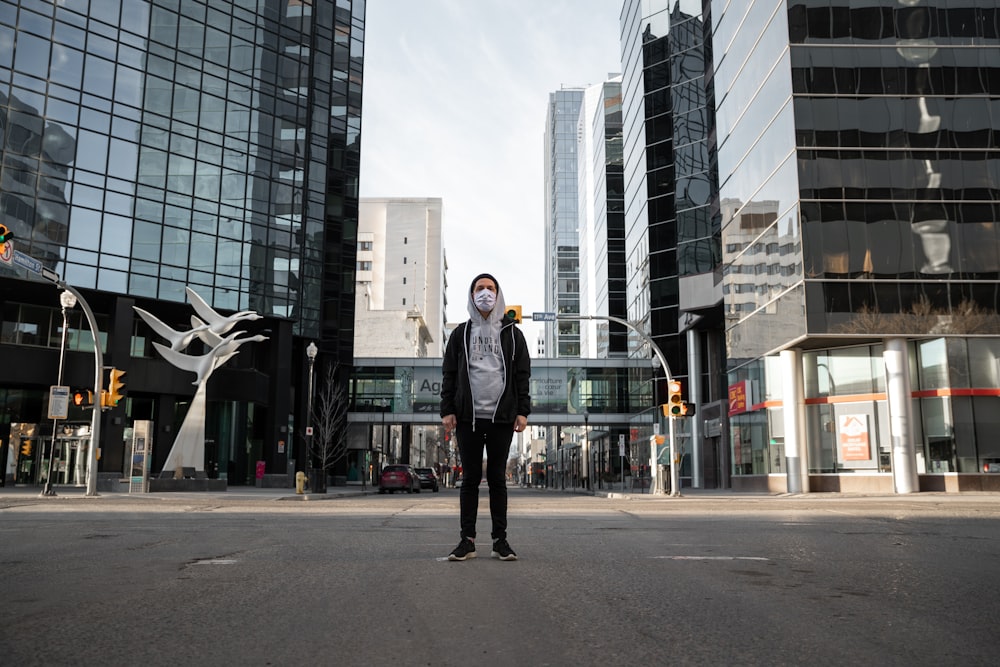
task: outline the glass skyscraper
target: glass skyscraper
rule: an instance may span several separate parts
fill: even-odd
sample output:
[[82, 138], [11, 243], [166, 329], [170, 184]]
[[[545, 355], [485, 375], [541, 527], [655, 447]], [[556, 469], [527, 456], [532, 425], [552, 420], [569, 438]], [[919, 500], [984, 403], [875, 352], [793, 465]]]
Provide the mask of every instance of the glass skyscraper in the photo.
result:
[[1000, 234], [996, 225], [1000, 120], [994, 112], [1000, 99], [1000, 12], [994, 2], [907, 0], [861, 3], [824, 0], [770, 0], [737, 5], [713, 1], [714, 38], [725, 303], [734, 483], [758, 484], [774, 473], [787, 474], [790, 489], [885, 489], [890, 482], [897, 491], [955, 488], [968, 483], [959, 474], [988, 472], [1000, 459], [1000, 427], [993, 407], [1000, 393]]
[[[114, 472], [121, 456], [107, 441], [137, 417], [172, 426], [188, 397], [171, 385], [174, 372], [150, 351], [151, 332], [131, 314], [136, 304], [185, 329], [184, 287], [190, 287], [219, 311], [254, 310], [265, 317], [272, 339], [241, 362], [244, 379], [219, 380], [216, 420], [217, 466], [244, 480], [248, 456], [268, 462], [269, 472], [285, 473], [284, 462], [295, 454], [294, 415], [304, 418], [304, 407], [287, 386], [301, 383], [305, 343], [316, 340], [322, 360], [352, 362], [364, 17], [364, 0], [9, 0], [0, 4], [0, 120], [3, 124], [0, 221], [15, 233], [16, 249], [32, 256], [86, 294], [103, 322], [107, 362], [129, 371], [129, 404], [109, 425], [101, 471]], [[22, 269], [0, 264], [4, 357], [18, 347], [50, 347], [61, 322], [50, 312], [59, 304], [51, 289], [41, 290]], [[55, 378], [18, 364], [0, 380], [0, 399], [11, 422], [40, 422], [41, 393]], [[66, 367], [71, 379], [85, 374], [71, 344]], [[256, 372], [268, 375], [273, 387], [252, 378]], [[170, 441], [169, 426], [158, 440]]]
[[[578, 153], [578, 120], [585, 93], [584, 88], [564, 88], [550, 94], [546, 118], [544, 167], [545, 187], [545, 243], [547, 260], [545, 276], [545, 310], [562, 314], [580, 314], [580, 267]], [[546, 349], [551, 357], [579, 357], [581, 352], [580, 321], [564, 321], [546, 325]]]
[[1000, 394], [1000, 240], [996, 224], [998, 124], [993, 110], [1000, 95], [1000, 7], [994, 2], [907, 0], [860, 2], [765, 0], [743, 3], [691, 0], [625, 1], [622, 12], [625, 197], [630, 319], [642, 320], [667, 357], [674, 375], [685, 379], [686, 399], [699, 405], [696, 419], [683, 420], [682, 449], [690, 441], [691, 469], [682, 458], [681, 475], [697, 484], [783, 490], [894, 490], [998, 488], [989, 471], [1000, 471], [1000, 427], [990, 406]]

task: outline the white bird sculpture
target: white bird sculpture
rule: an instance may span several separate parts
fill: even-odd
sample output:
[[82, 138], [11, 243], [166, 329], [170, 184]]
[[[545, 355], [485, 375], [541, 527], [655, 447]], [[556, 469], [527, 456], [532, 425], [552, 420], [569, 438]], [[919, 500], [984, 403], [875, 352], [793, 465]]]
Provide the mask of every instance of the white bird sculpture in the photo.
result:
[[138, 307], [134, 307], [134, 309], [153, 331], [163, 338], [169, 341], [171, 350], [176, 351], [185, 350], [195, 337], [201, 337], [204, 332], [208, 331], [208, 325], [200, 321], [200, 325], [190, 330], [181, 332], [170, 327], [150, 313]]
[[220, 335], [224, 334], [231, 330], [238, 322], [246, 320], [250, 321], [260, 319], [260, 315], [253, 311], [240, 311], [229, 316], [223, 316], [217, 312], [195, 292], [189, 287], [185, 287], [193, 308], [201, 319], [213, 333]]
[[269, 339], [264, 335], [256, 335], [243, 338], [237, 338], [246, 332], [235, 332], [224, 338], [208, 353], [201, 355], [187, 355], [154, 341], [153, 345], [167, 361], [177, 368], [195, 373], [197, 379], [191, 384], [198, 385], [207, 380], [213, 371], [227, 361], [238, 352], [237, 348], [245, 342], [259, 342]]

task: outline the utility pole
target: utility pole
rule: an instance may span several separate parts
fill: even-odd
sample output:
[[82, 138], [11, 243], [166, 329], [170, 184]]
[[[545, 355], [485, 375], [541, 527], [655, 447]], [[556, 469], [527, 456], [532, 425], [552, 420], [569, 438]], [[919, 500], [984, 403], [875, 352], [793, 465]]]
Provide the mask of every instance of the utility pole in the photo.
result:
[[[593, 320], [610, 321], [624, 325], [643, 339], [650, 346], [666, 377], [668, 383], [674, 379], [665, 357], [650, 337], [638, 327], [636, 323], [624, 319], [611, 316], [581, 315], [558, 314], [552, 313], [533, 313], [531, 319], [541, 321], [572, 320], [570, 321]], [[670, 495], [674, 497], [679, 496], [679, 479], [678, 462], [674, 433], [674, 419], [671, 415], [669, 420], [671, 475], [671, 490]], [[655, 459], [653, 465], [659, 465]], [[536, 314], [542, 317], [535, 318]]]

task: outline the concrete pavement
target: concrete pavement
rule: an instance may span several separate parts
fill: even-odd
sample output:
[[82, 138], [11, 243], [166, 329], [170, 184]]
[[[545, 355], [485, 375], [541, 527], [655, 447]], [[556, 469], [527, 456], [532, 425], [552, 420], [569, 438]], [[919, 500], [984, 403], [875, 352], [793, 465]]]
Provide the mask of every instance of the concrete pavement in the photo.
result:
[[[294, 488], [261, 488], [253, 486], [232, 486], [221, 492], [161, 492], [130, 494], [125, 490], [118, 492], [99, 492], [96, 497], [87, 497], [85, 487], [55, 485], [55, 497], [41, 496], [41, 486], [9, 484], [0, 488], [0, 502], [14, 500], [24, 501], [29, 498], [57, 501], [61, 499], [96, 500], [123, 500], [132, 499], [169, 501], [173, 500], [204, 499], [273, 502], [316, 502], [378, 494], [378, 488], [366, 485], [329, 486], [326, 493], [310, 493], [296, 494]], [[668, 495], [608, 490], [526, 488], [510, 485], [510, 491], [526, 490], [565, 495], [579, 495], [600, 497], [612, 500], [639, 500], [673, 502], [682, 502], [686, 500], [709, 500], [724, 501], [793, 499], [819, 501], [823, 499], [868, 499], [929, 501], [946, 503], [973, 500], [990, 505], [995, 504], [1000, 512], [1000, 493], [980, 492], [947, 493], [943, 492], [923, 492], [911, 494], [814, 493], [804, 494], [774, 494], [763, 492], [736, 492], [726, 489], [701, 489], [685, 488], [677, 498]], [[444, 488], [440, 493], [457, 495], [457, 489]], [[485, 482], [479, 496], [487, 497]], [[433, 494], [427, 489], [422, 494]]]

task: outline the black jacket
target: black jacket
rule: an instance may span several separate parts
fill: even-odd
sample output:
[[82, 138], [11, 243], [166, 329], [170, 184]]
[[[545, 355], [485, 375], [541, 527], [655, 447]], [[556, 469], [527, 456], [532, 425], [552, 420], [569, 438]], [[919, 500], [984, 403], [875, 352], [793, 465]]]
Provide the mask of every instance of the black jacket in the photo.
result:
[[[503, 321], [500, 336], [505, 372], [505, 385], [493, 417], [495, 423], [514, 423], [518, 415], [528, 416], [531, 410], [530, 397], [530, 359], [524, 335], [509, 317]], [[440, 412], [441, 417], [454, 414], [459, 422], [472, 422], [474, 417], [467, 353], [470, 333], [469, 322], [465, 321], [456, 328], [449, 339], [444, 356], [442, 370], [443, 377], [441, 393]]]

